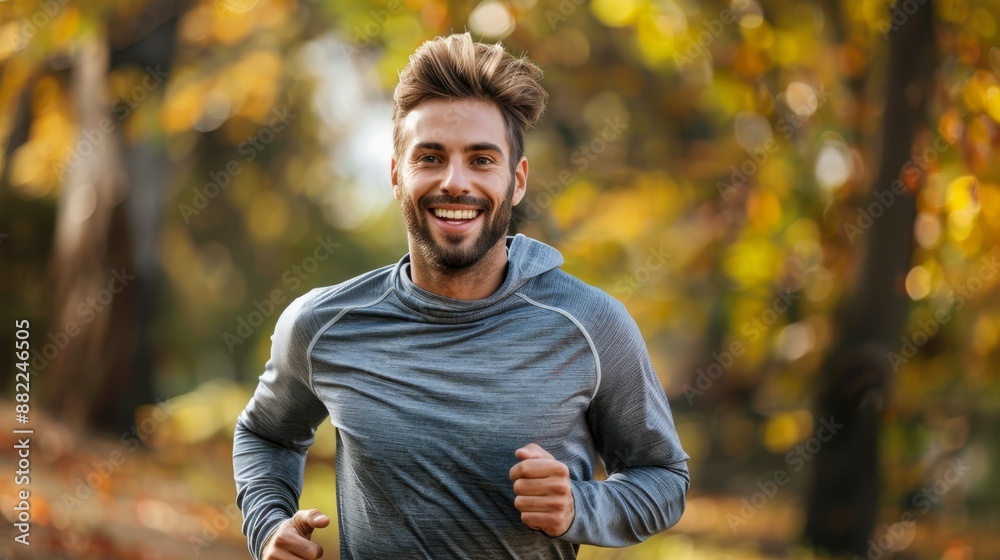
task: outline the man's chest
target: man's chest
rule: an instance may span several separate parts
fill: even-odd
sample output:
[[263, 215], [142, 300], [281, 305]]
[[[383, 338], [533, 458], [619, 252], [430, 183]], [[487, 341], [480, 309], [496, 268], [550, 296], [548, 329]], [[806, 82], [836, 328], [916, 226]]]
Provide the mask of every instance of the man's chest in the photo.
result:
[[384, 322], [348, 321], [322, 334], [311, 356], [314, 388], [329, 410], [332, 421], [340, 432], [374, 458], [412, 454], [414, 449], [446, 451], [457, 446], [469, 452], [509, 452], [531, 441], [554, 444], [579, 432], [598, 381], [598, 363], [587, 336], [573, 322], [558, 316], [544, 318], [513, 315], [504, 320], [457, 325], [427, 324], [401, 331]]

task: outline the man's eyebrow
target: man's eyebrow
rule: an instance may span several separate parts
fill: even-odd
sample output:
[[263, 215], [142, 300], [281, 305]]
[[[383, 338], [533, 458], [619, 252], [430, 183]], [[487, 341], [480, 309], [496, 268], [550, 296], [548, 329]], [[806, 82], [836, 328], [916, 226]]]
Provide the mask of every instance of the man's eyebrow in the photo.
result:
[[437, 142], [420, 142], [415, 145], [413, 149], [420, 150], [445, 151], [443, 145]]
[[463, 151], [467, 153], [469, 152], [490, 151], [495, 152], [502, 156], [504, 151], [497, 145], [493, 143], [487, 142], [481, 142], [479, 143], [475, 143], [468, 146]]
[[[503, 156], [503, 150], [497, 144], [489, 142], [478, 142], [466, 146], [463, 150], [464, 153], [491, 151]], [[414, 146], [414, 150], [446, 151], [444, 146], [438, 142], [427, 141], [418, 143]]]

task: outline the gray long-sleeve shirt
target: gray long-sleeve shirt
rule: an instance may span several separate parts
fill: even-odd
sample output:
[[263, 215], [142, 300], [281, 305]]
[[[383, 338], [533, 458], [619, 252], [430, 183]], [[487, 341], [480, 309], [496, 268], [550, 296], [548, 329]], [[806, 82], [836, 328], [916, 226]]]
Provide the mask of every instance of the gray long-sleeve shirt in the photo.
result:
[[[237, 420], [234, 445], [236, 491], [252, 556], [257, 559], [268, 536], [298, 509], [306, 453], [319, 423], [329, 416], [336, 429], [337, 504], [342, 558], [387, 560], [401, 558], [575, 558], [580, 543], [617, 548], [634, 544], [675, 524], [683, 512], [689, 481], [687, 457], [680, 444], [667, 400], [637, 326], [619, 301], [560, 270], [562, 255], [554, 248], [520, 234], [507, 237], [508, 265], [503, 285], [493, 294], [481, 300], [458, 300], [436, 295], [412, 283], [408, 253], [397, 262], [331, 287], [314, 289], [290, 304], [277, 321], [270, 357], [252, 399]], [[569, 468], [576, 515], [567, 533], [555, 538], [522, 524], [509, 475], [516, 449], [534, 441]], [[609, 473], [607, 480], [593, 480], [598, 455]]]

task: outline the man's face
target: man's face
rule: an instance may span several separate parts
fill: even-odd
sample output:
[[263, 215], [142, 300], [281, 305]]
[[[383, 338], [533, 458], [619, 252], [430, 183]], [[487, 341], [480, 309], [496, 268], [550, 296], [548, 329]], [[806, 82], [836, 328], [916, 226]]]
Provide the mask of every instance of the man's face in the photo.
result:
[[401, 210], [411, 241], [428, 264], [440, 270], [464, 269], [476, 263], [493, 247], [504, 240], [511, 216], [511, 209], [524, 196], [528, 161], [522, 157], [512, 174], [504, 120], [500, 111], [495, 105], [481, 100], [463, 99], [454, 101], [436, 100], [424, 102], [408, 114], [400, 124], [403, 140], [398, 159], [392, 161], [392, 177], [394, 196], [401, 201]]

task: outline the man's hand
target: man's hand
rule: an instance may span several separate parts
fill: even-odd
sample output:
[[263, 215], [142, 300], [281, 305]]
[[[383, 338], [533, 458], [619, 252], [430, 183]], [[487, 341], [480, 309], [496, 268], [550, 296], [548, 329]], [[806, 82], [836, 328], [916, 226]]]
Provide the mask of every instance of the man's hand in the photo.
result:
[[533, 529], [540, 530], [553, 537], [561, 536], [568, 530], [575, 516], [574, 500], [571, 488], [568, 467], [535, 443], [530, 443], [516, 451], [515, 455], [520, 461], [511, 468], [510, 475], [516, 497], [514, 505], [521, 513], [521, 519], [524, 524]]
[[315, 560], [323, 556], [323, 548], [310, 540], [313, 529], [327, 527], [330, 522], [330, 518], [316, 509], [300, 510], [291, 518], [283, 522], [270, 537], [263, 551], [262, 560]]

